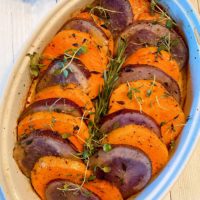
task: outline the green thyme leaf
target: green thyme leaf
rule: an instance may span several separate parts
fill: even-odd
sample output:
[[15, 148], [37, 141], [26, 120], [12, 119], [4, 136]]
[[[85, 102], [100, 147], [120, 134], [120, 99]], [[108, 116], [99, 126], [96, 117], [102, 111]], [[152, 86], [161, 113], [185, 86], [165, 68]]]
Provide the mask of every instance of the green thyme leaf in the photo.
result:
[[112, 150], [112, 146], [109, 144], [104, 144], [103, 146], [103, 150], [104, 152], [108, 152]]
[[111, 167], [107, 166], [106, 166], [102, 168], [101, 168], [104, 173], [109, 173], [111, 171]]

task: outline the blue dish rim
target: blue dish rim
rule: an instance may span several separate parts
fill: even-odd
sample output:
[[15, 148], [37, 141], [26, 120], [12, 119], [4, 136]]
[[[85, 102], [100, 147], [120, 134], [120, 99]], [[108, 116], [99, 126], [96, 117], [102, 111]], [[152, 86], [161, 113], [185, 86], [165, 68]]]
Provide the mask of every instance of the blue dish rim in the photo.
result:
[[[169, 162], [158, 177], [146, 188], [141, 193], [136, 199], [139, 200], [147, 200], [145, 199], [154, 200], [158, 200], [163, 198], [172, 186], [179, 176], [185, 167], [187, 162], [191, 156], [194, 149], [200, 136], [200, 128], [199, 124], [200, 118], [200, 81], [197, 74], [200, 74], [200, 69], [196, 68], [191, 70], [191, 74], [193, 79], [193, 90], [195, 87], [195, 92], [192, 103], [190, 111], [190, 115], [192, 118], [186, 125], [183, 130], [179, 144], [174, 154]], [[200, 63], [200, 49], [199, 39], [195, 33], [196, 28], [196, 33], [200, 33], [200, 19], [197, 13], [189, 1], [190, 0], [175, 0], [171, 1], [161, 0], [161, 4], [167, 9], [172, 8], [172, 4], [177, 5], [174, 7], [179, 9], [175, 10], [180, 18], [179, 14], [184, 14], [183, 18], [187, 21], [184, 21], [185, 25], [183, 32], [187, 34], [186, 30], [191, 28], [192, 32], [189, 31], [191, 35], [186, 39], [196, 38], [192, 40], [190, 40], [196, 44], [189, 45], [189, 49], [192, 49], [190, 53], [190, 65], [194, 66], [196, 62], [196, 64]], [[194, 59], [193, 56], [193, 49], [197, 50]], [[175, 12], [171, 13], [175, 20], [176, 20]]]

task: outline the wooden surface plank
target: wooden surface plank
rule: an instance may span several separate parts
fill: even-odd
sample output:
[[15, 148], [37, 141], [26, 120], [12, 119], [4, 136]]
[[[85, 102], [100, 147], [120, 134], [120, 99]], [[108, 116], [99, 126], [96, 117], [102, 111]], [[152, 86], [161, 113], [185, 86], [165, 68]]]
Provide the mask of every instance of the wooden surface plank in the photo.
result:
[[[0, 92], [6, 84], [7, 80], [7, 76], [13, 66], [13, 64], [18, 56], [26, 41], [30, 36], [40, 21], [42, 17], [46, 15], [49, 10], [59, 1], [57, 0], [0, 0], [0, 18], [1, 22], [0, 31], [0, 58]], [[199, 187], [200, 179], [200, 140], [198, 145], [190, 161], [182, 174], [170, 191], [163, 200], [200, 200], [200, 191]], [[190, 0], [198, 11], [200, 11], [200, 4], [199, 0]]]

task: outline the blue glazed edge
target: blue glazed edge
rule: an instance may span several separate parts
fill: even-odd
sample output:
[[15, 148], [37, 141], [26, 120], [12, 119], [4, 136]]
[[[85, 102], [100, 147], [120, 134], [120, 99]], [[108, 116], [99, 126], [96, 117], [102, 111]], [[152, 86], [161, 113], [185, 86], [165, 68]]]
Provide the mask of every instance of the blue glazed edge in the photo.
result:
[[0, 189], [0, 200], [5, 200], [5, 197], [1, 188]]
[[200, 69], [198, 66], [200, 62], [200, 47], [195, 36], [194, 30], [196, 29], [197, 32], [200, 33], [200, 20], [188, 0], [173, 0], [168, 1], [164, 0], [160, 0], [161, 4], [166, 8], [174, 19], [178, 22], [182, 24], [182, 29], [185, 35], [188, 45], [190, 53], [190, 57], [189, 62], [191, 78], [192, 81], [193, 99], [189, 115], [192, 117], [189, 121], [184, 128], [180, 141], [175, 153], [165, 168], [157, 178], [135, 199], [139, 200], [160, 200], [165, 195], [181, 173], [190, 157], [200, 136], [200, 128], [199, 124], [200, 120], [200, 78], [199, 80]]

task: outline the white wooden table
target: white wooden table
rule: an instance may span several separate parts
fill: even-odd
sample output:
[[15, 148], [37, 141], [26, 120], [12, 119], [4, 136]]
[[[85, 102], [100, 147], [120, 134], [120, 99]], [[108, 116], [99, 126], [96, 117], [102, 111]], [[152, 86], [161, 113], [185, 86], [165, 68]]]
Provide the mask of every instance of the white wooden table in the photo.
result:
[[[40, 21], [47, 13], [59, 0], [0, 0], [0, 92], [6, 84], [7, 80], [7, 75], [10, 71], [23, 46], [29, 37]], [[200, 141], [190, 161], [185, 169], [183, 173], [167, 195], [163, 200], [200, 200]], [[198, 11], [200, 12], [200, 0], [190, 0]]]

